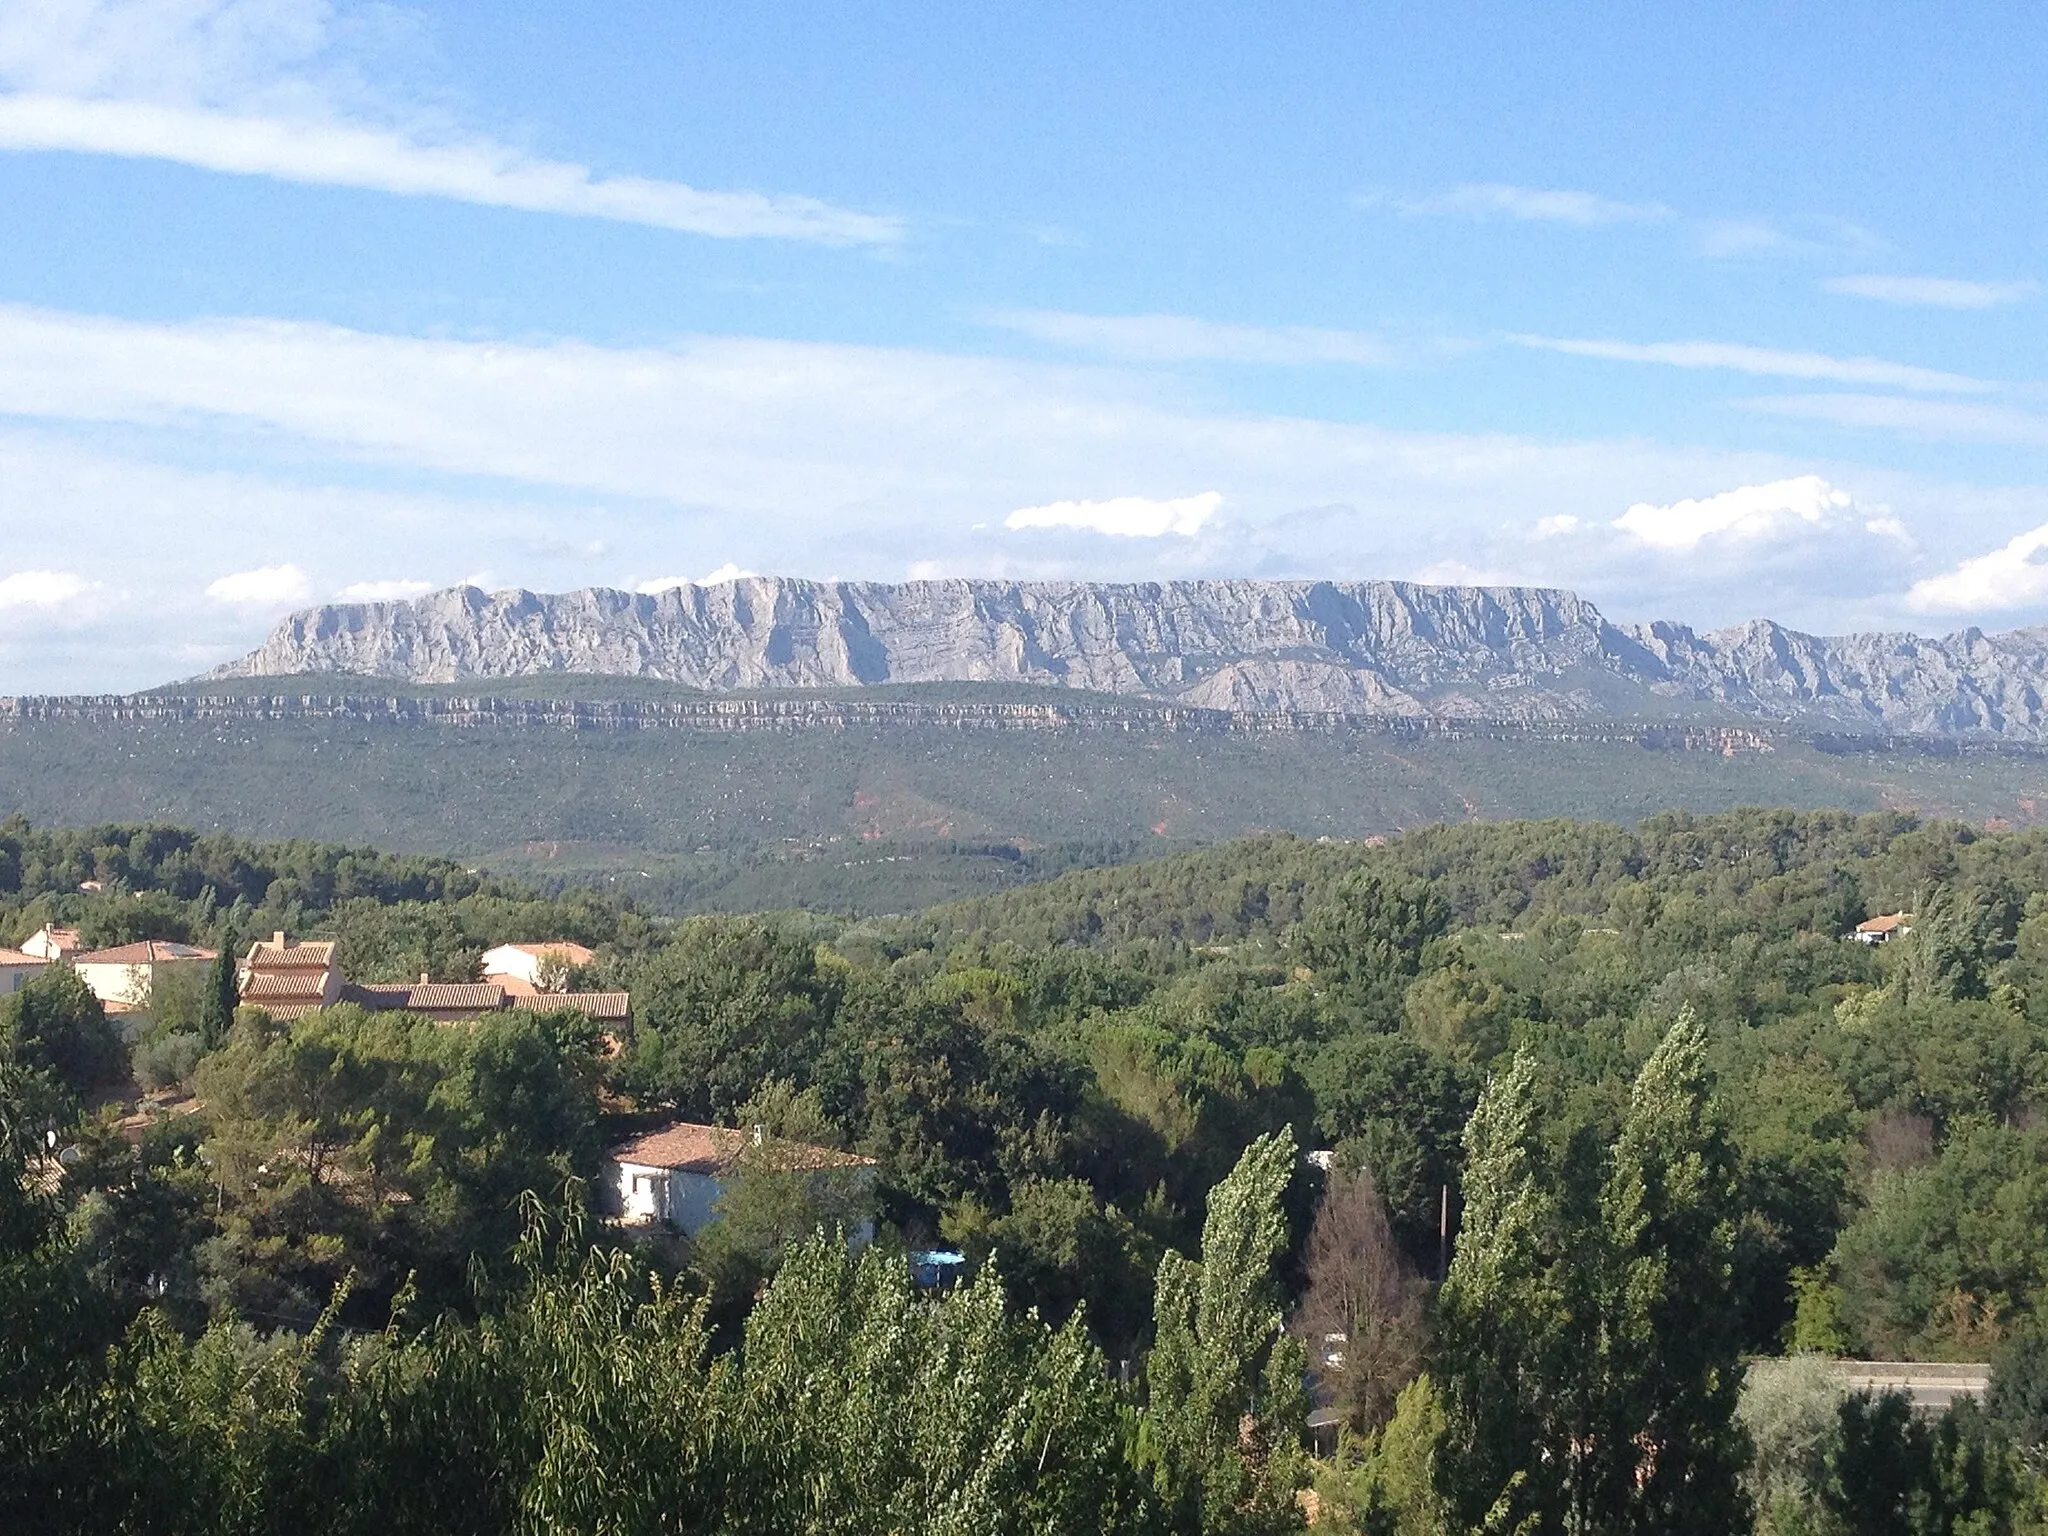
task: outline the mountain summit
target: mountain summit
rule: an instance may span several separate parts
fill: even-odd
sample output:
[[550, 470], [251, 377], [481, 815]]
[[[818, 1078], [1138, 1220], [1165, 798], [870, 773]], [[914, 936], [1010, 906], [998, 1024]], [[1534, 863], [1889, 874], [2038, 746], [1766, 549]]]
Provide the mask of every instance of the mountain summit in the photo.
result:
[[888, 584], [757, 577], [643, 594], [599, 587], [558, 594], [454, 588], [407, 602], [330, 604], [293, 614], [255, 651], [206, 675], [215, 678], [329, 673], [433, 684], [564, 672], [660, 679], [716, 691], [945, 682], [1024, 682], [1126, 694], [1210, 708], [1505, 718], [1765, 718], [1865, 730], [2048, 739], [2048, 628], [1927, 639], [1904, 633], [1814, 637], [1764, 620], [1705, 633], [1671, 622], [1617, 626], [1575, 593], [1544, 588], [1238, 580], [1122, 584], [953, 580]]

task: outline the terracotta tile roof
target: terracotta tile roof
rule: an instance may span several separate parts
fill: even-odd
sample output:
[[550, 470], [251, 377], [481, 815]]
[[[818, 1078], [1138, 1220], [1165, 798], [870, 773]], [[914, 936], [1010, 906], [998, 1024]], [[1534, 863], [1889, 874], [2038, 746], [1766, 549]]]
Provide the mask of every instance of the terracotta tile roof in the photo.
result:
[[298, 941], [280, 936], [253, 942], [243, 963], [250, 968], [266, 970], [310, 968], [325, 969], [332, 967], [335, 947], [335, 941]]
[[215, 951], [195, 946], [166, 941], [143, 941], [111, 948], [73, 955], [70, 959], [73, 965], [151, 965], [162, 962], [201, 960], [209, 961], [217, 957]]
[[341, 1001], [355, 1003], [372, 1011], [404, 1009], [415, 984], [408, 983], [384, 984], [350, 983], [342, 992]]
[[33, 965], [41, 966], [52, 963], [43, 957], [29, 955], [19, 950], [0, 948], [0, 966], [10, 966]]
[[551, 994], [513, 993], [507, 988], [509, 1003], [516, 1009], [540, 1013], [575, 1011], [597, 1020], [624, 1020], [630, 1017], [630, 994], [626, 992], [599, 992]]
[[291, 1021], [320, 1010], [323, 1005], [319, 1001], [283, 1003], [265, 1002], [261, 1006], [275, 1021]]
[[1911, 925], [1914, 915], [1909, 913], [1892, 913], [1874, 917], [1859, 924], [1856, 931], [1860, 933], [1888, 933]]
[[487, 1011], [499, 1009], [504, 1005], [503, 989], [492, 983], [440, 983], [422, 982], [410, 988], [405, 1006], [412, 1011]]
[[284, 1000], [299, 999], [321, 1000], [324, 996], [324, 977], [319, 974], [288, 973], [280, 974], [259, 971], [246, 975], [241, 981], [240, 994], [245, 1000], [272, 999]]
[[[675, 1122], [614, 1147], [608, 1155], [613, 1161], [685, 1172], [717, 1174], [736, 1166], [754, 1139], [749, 1131], [687, 1122]], [[769, 1146], [784, 1166], [807, 1170], [874, 1166], [873, 1159], [829, 1148], [800, 1143], [771, 1141]]]

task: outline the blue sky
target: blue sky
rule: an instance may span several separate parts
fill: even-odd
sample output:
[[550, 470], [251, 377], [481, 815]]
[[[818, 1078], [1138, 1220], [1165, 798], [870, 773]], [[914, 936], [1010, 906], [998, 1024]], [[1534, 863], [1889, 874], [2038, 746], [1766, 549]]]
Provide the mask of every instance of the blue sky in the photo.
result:
[[0, 0], [0, 691], [120, 688], [187, 674], [250, 645], [285, 611], [334, 596], [400, 596], [451, 584], [648, 586], [739, 571], [854, 578], [1392, 577], [1573, 586], [1617, 618], [1723, 624], [1765, 614], [1811, 629], [2009, 627], [2048, 620], [2047, 197], [2048, 22], [2022, 6], [1726, 6], [1278, 5], [326, 4], [316, 0]]

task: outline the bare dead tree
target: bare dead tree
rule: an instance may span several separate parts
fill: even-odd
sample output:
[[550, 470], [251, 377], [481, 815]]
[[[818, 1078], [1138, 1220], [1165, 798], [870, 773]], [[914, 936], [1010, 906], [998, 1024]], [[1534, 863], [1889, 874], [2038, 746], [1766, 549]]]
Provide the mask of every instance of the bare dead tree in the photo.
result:
[[1370, 1171], [1333, 1170], [1309, 1237], [1306, 1254], [1307, 1289], [1293, 1326], [1307, 1343], [1311, 1362], [1331, 1387], [1333, 1403], [1360, 1432], [1380, 1428], [1391, 1415], [1396, 1395], [1418, 1374], [1426, 1341], [1422, 1285], [1393, 1236], [1382, 1196]]

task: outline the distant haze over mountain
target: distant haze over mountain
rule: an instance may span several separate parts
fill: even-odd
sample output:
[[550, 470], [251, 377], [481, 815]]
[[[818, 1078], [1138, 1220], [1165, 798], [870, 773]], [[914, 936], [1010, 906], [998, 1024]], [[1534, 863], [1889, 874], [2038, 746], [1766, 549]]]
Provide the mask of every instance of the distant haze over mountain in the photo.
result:
[[645, 594], [596, 587], [562, 594], [456, 588], [404, 602], [328, 604], [292, 615], [252, 654], [207, 674], [214, 678], [329, 673], [437, 684], [564, 672], [660, 679], [715, 691], [983, 681], [1068, 686], [1214, 708], [1507, 718], [1765, 718], [1865, 730], [2048, 739], [2048, 628], [1987, 635], [1973, 629], [1935, 640], [1899, 633], [1816, 638], [1764, 620], [1705, 633], [1671, 622], [1617, 626], [1576, 595], [1559, 589], [1243, 580], [1123, 584], [957, 580], [896, 584], [752, 578]]

